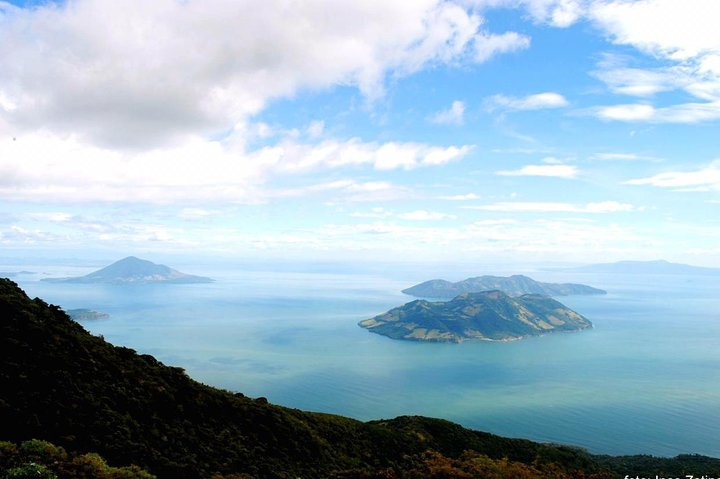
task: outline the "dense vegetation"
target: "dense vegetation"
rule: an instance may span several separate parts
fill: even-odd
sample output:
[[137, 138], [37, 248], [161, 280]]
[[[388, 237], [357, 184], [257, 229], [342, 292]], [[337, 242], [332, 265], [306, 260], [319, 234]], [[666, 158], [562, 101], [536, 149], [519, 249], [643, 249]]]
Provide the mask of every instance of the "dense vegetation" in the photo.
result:
[[[9, 441], [0, 443], [0, 466], [5, 477], [17, 479], [33, 477], [124, 479], [149, 479], [151, 473], [161, 479], [204, 478], [375, 478], [398, 479], [414, 478], [545, 477], [609, 477], [605, 470], [614, 469], [622, 475], [635, 472], [633, 458], [598, 458], [578, 449], [503, 438], [466, 429], [446, 421], [413, 416], [366, 423], [338, 416], [304, 412], [272, 405], [262, 398], [254, 399], [209, 387], [190, 379], [180, 368], [167, 367], [150, 356], [110, 344], [84, 330], [57, 307], [37, 299], [31, 300], [12, 281], [0, 279], [0, 440]], [[668, 462], [686, 471], [709, 474], [720, 472], [720, 461], [692, 456], [688, 463]], [[32, 443], [58, 460], [34, 459], [26, 453]]]
[[120, 467], [112, 467], [97, 453], [69, 454], [64, 449], [46, 441], [34, 439], [22, 442], [18, 445], [5, 441], [0, 441], [0, 477], [10, 479], [157, 479], [153, 475], [135, 465]]

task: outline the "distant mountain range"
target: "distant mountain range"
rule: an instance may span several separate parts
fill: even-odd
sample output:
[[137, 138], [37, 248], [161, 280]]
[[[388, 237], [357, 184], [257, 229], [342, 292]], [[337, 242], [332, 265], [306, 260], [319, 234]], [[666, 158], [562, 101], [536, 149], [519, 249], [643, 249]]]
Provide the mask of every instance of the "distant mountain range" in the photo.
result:
[[359, 325], [373, 332], [395, 339], [441, 342], [461, 342], [469, 339], [501, 341], [513, 340], [558, 331], [574, 331], [592, 328], [592, 322], [558, 302], [544, 295], [531, 294], [513, 298], [500, 291], [485, 291], [477, 293], [465, 293], [447, 302], [432, 302], [424, 300], [416, 300], [377, 316], [360, 322]]
[[503, 277], [486, 275], [466, 279], [455, 283], [440, 279], [430, 280], [401, 291], [406, 294], [417, 297], [447, 299], [453, 298], [460, 294], [494, 290], [502, 291], [511, 296], [518, 296], [526, 294], [539, 294], [550, 296], [583, 295], [606, 294], [606, 291], [581, 284], [563, 283], [542, 283], [522, 275], [515, 275], [508, 277]]
[[84, 276], [64, 278], [45, 278], [40, 281], [71, 283], [100, 283], [123, 284], [133, 283], [137, 284], [150, 283], [207, 283], [215, 281], [210, 278], [182, 273], [167, 266], [153, 263], [149, 261], [130, 256], [92, 273]]
[[664, 260], [657, 260], [653, 261], [623, 261], [612, 263], [597, 264], [565, 269], [563, 271], [617, 274], [676, 274], [699, 275], [720, 275], [720, 268], [701, 267], [669, 262]]

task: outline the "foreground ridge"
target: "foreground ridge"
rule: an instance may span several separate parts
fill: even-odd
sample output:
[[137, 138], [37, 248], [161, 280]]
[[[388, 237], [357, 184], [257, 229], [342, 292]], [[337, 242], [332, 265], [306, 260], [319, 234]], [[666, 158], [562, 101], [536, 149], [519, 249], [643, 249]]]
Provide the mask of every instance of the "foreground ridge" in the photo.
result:
[[[598, 478], [615, 477], [607, 470], [616, 468], [619, 458], [599, 458], [579, 449], [504, 438], [464, 428], [444, 420], [409, 416], [365, 423], [340, 416], [305, 412], [273, 405], [262, 398], [255, 399], [206, 386], [189, 378], [180, 368], [165, 366], [149, 355], [136, 354], [132, 349], [114, 346], [90, 334], [57, 307], [29, 297], [12, 281], [0, 278], [0, 439], [17, 443], [35, 438], [49, 441], [69, 451], [100, 453], [113, 466], [137, 465], [162, 479], [219, 477], [296, 478], [362, 478], [479, 477]], [[720, 471], [720, 461], [704, 457], [701, 461], [691, 460], [685, 470]], [[631, 458], [622, 459], [622, 471], [634, 472]], [[483, 472], [493, 468], [506, 474], [492, 476]]]

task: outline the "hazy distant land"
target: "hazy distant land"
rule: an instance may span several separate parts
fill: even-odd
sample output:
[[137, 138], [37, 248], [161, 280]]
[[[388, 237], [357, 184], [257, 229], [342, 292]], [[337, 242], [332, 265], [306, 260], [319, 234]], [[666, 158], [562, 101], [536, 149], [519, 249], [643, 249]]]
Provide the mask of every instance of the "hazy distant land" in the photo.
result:
[[94, 320], [103, 319], [107, 319], [111, 316], [107, 313], [100, 312], [90, 309], [81, 308], [79, 309], [71, 309], [65, 311], [70, 318], [76, 321]]
[[720, 275], [720, 268], [716, 268], [702, 267], [670, 262], [663, 260], [657, 260], [653, 261], [624, 261], [609, 263], [595, 264], [572, 268], [562, 269], [565, 271], [612, 274], [681, 274], [704, 275]]
[[511, 296], [520, 296], [526, 294], [539, 294], [550, 296], [583, 295], [606, 294], [606, 291], [581, 284], [565, 283], [542, 283], [522, 275], [515, 275], [508, 277], [503, 277], [486, 275], [466, 279], [455, 283], [440, 279], [430, 280], [401, 291], [406, 294], [417, 297], [450, 299], [464, 293], [472, 293], [493, 290], [499, 290]]
[[432, 302], [424, 300], [416, 300], [377, 316], [360, 322], [359, 325], [373, 332], [395, 339], [441, 342], [460, 342], [471, 339], [477, 340], [508, 341], [558, 331], [574, 331], [592, 328], [592, 323], [581, 315], [558, 302], [544, 295], [530, 294], [513, 298], [500, 291], [487, 291], [476, 293], [465, 293], [447, 302]]
[[186, 274], [164, 265], [156, 264], [149, 261], [130, 256], [92, 273], [80, 277], [58, 278], [45, 278], [40, 281], [71, 283], [100, 283], [123, 284], [133, 283], [137, 284], [152, 283], [205, 283], [214, 282], [211, 278]]
[[0, 277], [8, 278], [12, 278], [16, 277], [20, 275], [25, 275], [34, 274], [34, 272], [28, 271], [18, 271], [16, 272], [0, 272]]

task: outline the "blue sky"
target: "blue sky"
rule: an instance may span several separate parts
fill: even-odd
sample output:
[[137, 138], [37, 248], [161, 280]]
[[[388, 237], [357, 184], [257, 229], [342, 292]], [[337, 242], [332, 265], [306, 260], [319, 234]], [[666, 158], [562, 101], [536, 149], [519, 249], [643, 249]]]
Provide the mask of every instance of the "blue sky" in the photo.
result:
[[628, 259], [663, 259], [720, 267], [720, 36], [720, 4], [713, 0], [456, 0], [299, 2], [291, 9], [287, 2], [183, 1], [132, 2], [79, 0], [60, 3], [0, 1], [0, 240], [3, 257], [164, 255], [335, 261], [542, 262], [601, 262]]

